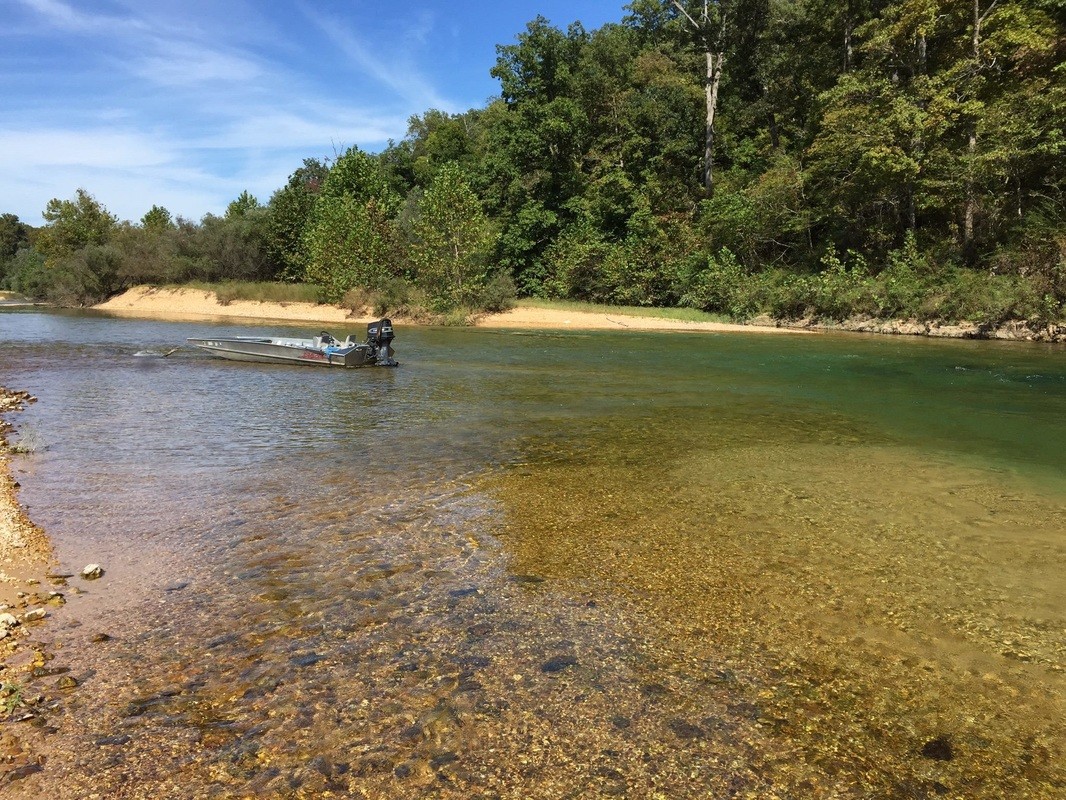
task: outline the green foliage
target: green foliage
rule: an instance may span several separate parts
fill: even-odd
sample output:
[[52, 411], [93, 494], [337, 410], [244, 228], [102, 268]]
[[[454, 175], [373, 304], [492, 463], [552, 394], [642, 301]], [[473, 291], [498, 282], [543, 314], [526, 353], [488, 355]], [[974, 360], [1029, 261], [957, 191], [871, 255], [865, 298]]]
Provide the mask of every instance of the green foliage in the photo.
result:
[[503, 312], [514, 308], [516, 303], [516, 288], [513, 280], [510, 275], [503, 271], [497, 270], [491, 276], [482, 289], [474, 304], [476, 308], [491, 313]]
[[746, 318], [752, 315], [757, 309], [750, 279], [729, 248], [723, 247], [717, 254], [708, 258], [705, 267], [695, 272], [689, 280], [689, 287], [680, 300], [682, 305], [710, 312], [722, 312], [734, 318]]
[[22, 704], [23, 687], [19, 684], [11, 681], [0, 682], [0, 707], [6, 715], [12, 714], [15, 709]]
[[378, 288], [394, 274], [395, 227], [386, 211], [374, 199], [363, 203], [351, 196], [324, 196], [317, 199], [309, 228], [305, 234], [309, 260], [305, 274], [306, 280], [322, 287], [322, 296], [329, 302], [338, 302], [352, 287]]
[[84, 189], [78, 189], [73, 200], [52, 199], [48, 203], [43, 215], [48, 224], [39, 231], [35, 245], [37, 250], [51, 261], [71, 256], [82, 247], [106, 244], [117, 225], [117, 218], [112, 215]]
[[[982, 320], [1062, 320], [1066, 306], [1066, 132], [1066, 60], [1061, 11], [1049, 0], [1003, 2], [774, 0], [682, 3], [690, 19], [668, 0], [635, 0], [621, 21], [590, 32], [577, 23], [562, 31], [539, 16], [496, 52], [500, 96], [483, 108], [456, 114], [431, 109], [410, 119], [406, 137], [375, 156], [353, 147], [330, 164], [308, 158], [264, 208], [245, 191], [219, 216], [191, 223], [154, 206], [138, 225], [119, 224], [88, 193], [48, 204], [45, 227], [35, 232], [8, 215], [0, 218], [0, 281], [34, 295], [82, 303], [135, 282], [201, 280], [310, 281], [326, 300], [369, 298], [376, 307], [461, 318], [469, 309], [505, 307], [516, 293], [645, 307], [681, 304], [739, 318], [757, 314], [838, 319], [853, 315]], [[725, 54], [714, 129], [715, 194], [707, 199], [701, 181], [705, 128], [705, 52]]]
[[174, 222], [171, 213], [165, 208], [154, 204], [151, 209], [141, 218], [141, 227], [155, 233], [159, 233], [174, 229]]
[[268, 240], [272, 260], [278, 265], [280, 279], [292, 282], [302, 280], [307, 268], [308, 258], [305, 234], [321, 186], [328, 173], [328, 167], [316, 159], [305, 159], [302, 166], [291, 175], [286, 185], [274, 193], [269, 203], [267, 224]]
[[418, 217], [414, 225], [415, 242], [412, 247], [417, 283], [427, 292], [436, 308], [443, 310], [473, 305], [485, 289], [488, 273], [488, 258], [493, 242], [493, 237], [479, 200], [470, 187], [461, 168], [455, 163], [443, 165], [438, 171], [421, 199]]
[[192, 232], [195, 239], [194, 247], [209, 270], [203, 277], [209, 279], [264, 280], [273, 278], [278, 273], [278, 266], [272, 259], [269, 245], [268, 216], [264, 208], [256, 208], [224, 217], [206, 216], [197, 230]]
[[225, 214], [225, 220], [231, 220], [245, 218], [262, 208], [257, 198], [245, 190], [233, 201], [228, 204]]
[[50, 281], [50, 276], [46, 266], [46, 259], [42, 254], [33, 249], [21, 249], [8, 264], [4, 282], [6, 288], [35, 299], [44, 299], [48, 293]]
[[220, 304], [225, 305], [237, 301], [284, 303], [319, 303], [319, 288], [312, 285], [257, 281], [227, 281], [219, 283], [200, 281], [185, 282], [181, 285], [215, 293]]
[[0, 266], [11, 260], [21, 248], [28, 246], [29, 242], [29, 229], [15, 214], [0, 214]]
[[322, 296], [330, 302], [337, 302], [353, 287], [376, 289], [397, 273], [397, 232], [394, 218], [401, 205], [400, 199], [392, 189], [384, 172], [372, 157], [353, 146], [332, 165], [311, 210], [303, 233], [307, 259], [304, 276], [307, 281], [322, 286]]

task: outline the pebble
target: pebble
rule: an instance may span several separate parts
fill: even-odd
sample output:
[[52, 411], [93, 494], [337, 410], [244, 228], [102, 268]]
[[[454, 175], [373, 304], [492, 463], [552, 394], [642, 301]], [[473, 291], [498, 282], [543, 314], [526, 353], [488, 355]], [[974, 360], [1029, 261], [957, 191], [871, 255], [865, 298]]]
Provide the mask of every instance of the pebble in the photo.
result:
[[98, 564], [93, 563], [85, 566], [81, 571], [81, 577], [87, 580], [94, 580], [100, 578], [104, 573], [102, 566]]
[[41, 620], [47, 616], [46, 610], [42, 608], [38, 608], [26, 612], [23, 616], [23, 621], [27, 622]]

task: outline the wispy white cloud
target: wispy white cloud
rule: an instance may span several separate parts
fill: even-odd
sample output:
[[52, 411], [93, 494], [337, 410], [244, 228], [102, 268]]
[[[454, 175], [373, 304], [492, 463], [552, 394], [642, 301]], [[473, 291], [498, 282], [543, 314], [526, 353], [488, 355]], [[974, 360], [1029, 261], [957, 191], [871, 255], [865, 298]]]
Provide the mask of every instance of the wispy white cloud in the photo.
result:
[[0, 212], [13, 211], [35, 225], [48, 199], [69, 197], [82, 186], [123, 219], [136, 219], [155, 203], [191, 218], [219, 212], [245, 188], [265, 201], [307, 157], [330, 157], [354, 144], [372, 151], [405, 134], [408, 117], [432, 108], [459, 112], [442, 87], [455, 79], [441, 63], [441, 41], [450, 40], [449, 54], [455, 57], [455, 35], [440, 27], [456, 23], [441, 2], [435, 10], [381, 8], [359, 1], [328, 6], [295, 0], [266, 4], [252, 0], [153, 0], [12, 0], [12, 24], [0, 36], [12, 48], [0, 54], [0, 64], [19, 76], [0, 85]]
[[76, 32], [84, 32], [104, 29], [114, 31], [129, 27], [136, 28], [140, 26], [130, 17], [120, 17], [108, 14], [88, 12], [71, 4], [55, 0], [15, 0], [26, 8], [36, 13], [56, 28]]
[[193, 42], [179, 42], [157, 39], [154, 43], [154, 52], [147, 52], [134, 60], [131, 69], [142, 80], [167, 87], [193, 85], [208, 82], [246, 83], [261, 78], [265, 72], [257, 60], [239, 53], [226, 51], [216, 46]]
[[374, 51], [370, 46], [339, 18], [323, 15], [308, 9], [305, 13], [324, 35], [334, 43], [349, 60], [357, 71], [399, 94], [407, 101], [419, 105], [421, 109], [434, 108], [453, 111], [453, 104], [439, 93], [418, 68], [411, 56], [411, 42], [424, 41], [433, 17], [422, 15], [419, 25], [407, 29], [404, 36], [410, 40], [405, 47], [392, 47], [387, 56]]
[[227, 148], [249, 147], [258, 149], [285, 147], [314, 147], [336, 141], [339, 136], [347, 141], [360, 143], [383, 142], [396, 135], [396, 130], [405, 128], [406, 122], [402, 116], [384, 116], [371, 112], [361, 112], [344, 109], [339, 111], [322, 108], [315, 109], [305, 108], [302, 113], [273, 109], [261, 109], [234, 121], [223, 130], [199, 140], [199, 144], [204, 147]]
[[173, 154], [158, 139], [139, 132], [125, 132], [109, 129], [83, 130], [40, 129], [28, 130], [0, 130], [0, 171], [5, 172], [30, 169], [40, 170], [55, 167], [83, 166], [89, 168], [110, 168], [129, 169], [166, 163], [173, 160]]

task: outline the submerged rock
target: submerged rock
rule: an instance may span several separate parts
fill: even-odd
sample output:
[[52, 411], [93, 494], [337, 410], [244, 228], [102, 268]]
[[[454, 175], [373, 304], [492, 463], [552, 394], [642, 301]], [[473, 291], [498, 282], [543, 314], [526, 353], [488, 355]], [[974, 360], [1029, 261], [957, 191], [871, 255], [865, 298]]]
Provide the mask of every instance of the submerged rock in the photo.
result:
[[577, 659], [571, 656], [557, 656], [545, 662], [541, 667], [542, 672], [549, 673], [555, 673], [563, 671], [569, 667], [577, 665]]
[[93, 563], [85, 566], [81, 571], [81, 577], [87, 580], [94, 580], [103, 576], [104, 570], [101, 565]]
[[929, 759], [943, 761], [949, 761], [953, 759], [954, 755], [953, 748], [950, 739], [946, 736], [940, 736], [926, 742], [921, 749], [922, 756]]

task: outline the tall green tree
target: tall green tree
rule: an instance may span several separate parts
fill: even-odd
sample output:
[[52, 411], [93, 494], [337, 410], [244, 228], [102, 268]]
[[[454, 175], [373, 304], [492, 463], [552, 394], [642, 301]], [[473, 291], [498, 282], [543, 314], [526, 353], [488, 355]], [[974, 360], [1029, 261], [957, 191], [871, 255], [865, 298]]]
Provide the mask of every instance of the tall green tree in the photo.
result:
[[118, 224], [117, 217], [111, 214], [93, 196], [83, 189], [78, 189], [73, 200], [50, 199], [43, 214], [47, 225], [40, 229], [35, 247], [49, 260], [53, 262], [72, 255], [80, 249], [90, 245], [105, 245]]
[[324, 298], [335, 303], [349, 290], [357, 287], [373, 289], [381, 288], [387, 280], [399, 273], [395, 216], [402, 204], [379, 163], [357, 147], [352, 147], [334, 163], [324, 181], [311, 213], [305, 235], [308, 259], [305, 276], [308, 281], [322, 287]]
[[0, 264], [13, 258], [19, 249], [27, 245], [29, 240], [29, 228], [15, 214], [5, 213], [0, 216]]
[[291, 174], [285, 186], [274, 192], [268, 205], [268, 239], [273, 259], [279, 264], [279, 278], [286, 281], [298, 281], [304, 279], [308, 261], [306, 234], [315, 204], [329, 170], [328, 166], [319, 159], [304, 159], [302, 166]]
[[227, 220], [231, 220], [246, 217], [254, 213], [262, 207], [256, 197], [245, 189], [238, 197], [229, 203], [224, 216]]
[[169, 210], [164, 207], [153, 205], [150, 210], [143, 215], [140, 223], [142, 228], [149, 231], [156, 232], [163, 232], [174, 228], [174, 221]]
[[587, 118], [574, 92], [573, 77], [588, 36], [584, 29], [575, 23], [565, 34], [540, 16], [528, 24], [516, 44], [497, 47], [497, 62], [491, 73], [501, 81], [502, 103], [487, 116], [491, 126], [487, 134], [486, 153], [487, 198], [489, 210], [501, 219], [502, 229], [498, 259], [513, 273], [521, 291], [535, 294], [541, 292], [544, 277], [543, 250], [574, 215], [567, 203], [583, 192], [585, 179], [581, 167], [587, 141]]
[[421, 200], [414, 230], [416, 237], [413, 260], [416, 266], [416, 281], [442, 310], [475, 305], [487, 282], [488, 274], [488, 258], [492, 242], [491, 229], [478, 198], [472, 189], [461, 167], [453, 162], [440, 167]]

